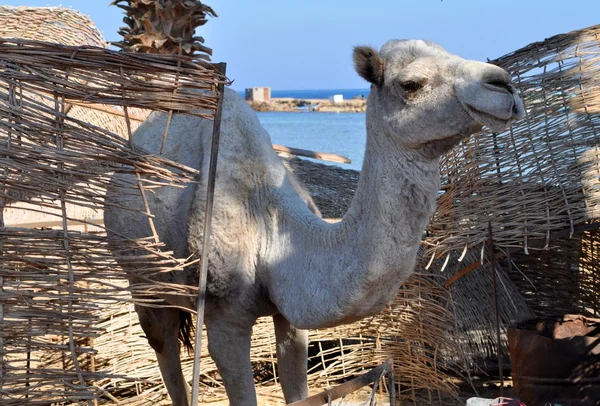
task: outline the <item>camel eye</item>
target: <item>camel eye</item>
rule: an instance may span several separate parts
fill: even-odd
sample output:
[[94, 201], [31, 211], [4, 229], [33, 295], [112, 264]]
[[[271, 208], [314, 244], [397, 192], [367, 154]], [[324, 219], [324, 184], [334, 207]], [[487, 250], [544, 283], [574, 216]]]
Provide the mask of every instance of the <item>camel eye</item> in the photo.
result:
[[404, 90], [405, 91], [409, 93], [413, 93], [423, 88], [424, 85], [422, 83], [415, 81], [405, 81], [400, 84], [401, 86]]

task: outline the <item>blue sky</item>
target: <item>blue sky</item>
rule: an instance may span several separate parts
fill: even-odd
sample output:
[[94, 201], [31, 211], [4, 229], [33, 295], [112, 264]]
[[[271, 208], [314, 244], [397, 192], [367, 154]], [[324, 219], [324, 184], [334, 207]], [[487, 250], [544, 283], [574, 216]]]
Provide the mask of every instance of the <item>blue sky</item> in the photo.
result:
[[[352, 46], [359, 44], [367, 44], [379, 47], [387, 40], [394, 38], [422, 38], [440, 43], [448, 50], [465, 58], [479, 60], [493, 59], [533, 42], [541, 40], [556, 34], [600, 23], [600, 0], [370, 0], [306, 0], [300, 1], [278, 0], [210, 0], [206, 2], [220, 15], [207, 23], [199, 34], [205, 37], [207, 45], [214, 49], [213, 61], [228, 62], [228, 76], [235, 81], [232, 87], [237, 90], [252, 86], [269, 86], [277, 90], [367, 88], [367, 84], [354, 73], [351, 61]], [[107, 40], [118, 40], [117, 29], [122, 23], [122, 10], [109, 4], [109, 0], [65, 1], [8, 1], [4, 0], [6, 5], [55, 6], [72, 7], [90, 16]]]

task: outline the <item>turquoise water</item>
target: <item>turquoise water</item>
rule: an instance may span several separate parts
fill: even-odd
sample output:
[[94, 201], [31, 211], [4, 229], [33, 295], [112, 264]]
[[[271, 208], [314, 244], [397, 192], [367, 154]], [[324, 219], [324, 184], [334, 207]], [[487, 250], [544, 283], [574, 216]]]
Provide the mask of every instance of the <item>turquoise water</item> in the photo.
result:
[[337, 165], [343, 168], [360, 170], [364, 154], [366, 134], [364, 113], [332, 113], [316, 112], [312, 113], [284, 112], [258, 112], [258, 116], [262, 125], [269, 133], [273, 143], [292, 147], [333, 153], [345, 156], [352, 160], [351, 164], [330, 163], [323, 161], [317, 161], [323, 163]]

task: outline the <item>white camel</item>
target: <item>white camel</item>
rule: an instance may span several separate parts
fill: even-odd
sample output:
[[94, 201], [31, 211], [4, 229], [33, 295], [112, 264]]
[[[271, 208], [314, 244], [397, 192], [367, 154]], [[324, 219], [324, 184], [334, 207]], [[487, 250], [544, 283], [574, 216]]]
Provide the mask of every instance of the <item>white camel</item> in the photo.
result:
[[[307, 398], [307, 329], [322, 328], [351, 322], [379, 313], [413, 271], [421, 237], [436, 206], [436, 198], [439, 188], [439, 156], [485, 125], [497, 131], [525, 113], [507, 72], [493, 65], [461, 59], [433, 43], [417, 40], [395, 40], [387, 42], [379, 52], [369, 47], [355, 47], [353, 57], [357, 73], [371, 83], [366, 116], [367, 143], [361, 177], [350, 208], [340, 223], [330, 224], [321, 219], [307, 192], [283, 166], [255, 113], [231, 90], [225, 92], [205, 313], [209, 352], [219, 368], [231, 405], [256, 405], [256, 398], [250, 359], [251, 328], [259, 316], [274, 316], [278, 370], [286, 402]], [[164, 156], [202, 171], [197, 186], [184, 189], [164, 188], [149, 196], [158, 234], [169, 250], [179, 257], [200, 253], [212, 122], [177, 114], [173, 118]], [[188, 405], [189, 394], [181, 369], [178, 333], [189, 333], [189, 313], [175, 308], [136, 307], [149, 344], [155, 350], [165, 384], [175, 406]], [[105, 215], [106, 227], [130, 238], [151, 236], [146, 216], [109, 207]], [[158, 153], [167, 115], [155, 112], [135, 133], [135, 142], [147, 151]], [[194, 268], [165, 275], [169, 281], [197, 285], [198, 270]], [[166, 297], [168, 303], [195, 310], [195, 301], [179, 297]], [[141, 200], [120, 197], [125, 205], [142, 208]]]

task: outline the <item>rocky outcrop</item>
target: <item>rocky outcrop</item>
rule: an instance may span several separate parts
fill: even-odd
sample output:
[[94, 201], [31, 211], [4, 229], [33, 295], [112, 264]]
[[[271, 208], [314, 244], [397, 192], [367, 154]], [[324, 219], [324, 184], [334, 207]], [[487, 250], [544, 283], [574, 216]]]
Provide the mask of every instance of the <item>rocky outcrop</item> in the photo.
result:
[[272, 99], [269, 101], [248, 101], [249, 105], [256, 111], [262, 112], [271, 111], [304, 112], [308, 111], [323, 112], [366, 112], [366, 99], [353, 99], [341, 102], [334, 103], [324, 99], [302, 99], [282, 98], [280, 99]]

